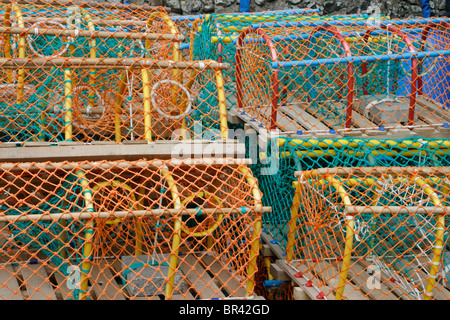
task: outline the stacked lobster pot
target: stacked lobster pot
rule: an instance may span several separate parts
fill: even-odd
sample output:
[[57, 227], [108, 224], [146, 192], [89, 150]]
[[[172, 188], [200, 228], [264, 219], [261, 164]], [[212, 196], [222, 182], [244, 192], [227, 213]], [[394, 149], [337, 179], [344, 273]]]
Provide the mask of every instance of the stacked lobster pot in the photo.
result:
[[[261, 186], [263, 205], [272, 207], [272, 212], [263, 215], [263, 232], [261, 237], [272, 250], [274, 258], [267, 257], [262, 266], [276, 263], [267, 277], [279, 290], [266, 295], [284, 299], [370, 299], [411, 300], [446, 299], [450, 296], [448, 207], [449, 113], [449, 20], [445, 18], [413, 19], [400, 20], [378, 17], [365, 20], [337, 19], [264, 23], [254, 24], [242, 31], [236, 40], [235, 70], [236, 104], [228, 112], [246, 128], [247, 153], [254, 163], [251, 167]], [[292, 287], [284, 278], [277, 279], [274, 272], [281, 269], [290, 276]], [[251, 148], [257, 143], [261, 149]]]
[[262, 214], [271, 209], [262, 207], [261, 193], [244, 156], [243, 144], [228, 140], [228, 128], [222, 72], [230, 66], [213, 60], [185, 60], [180, 52], [180, 45], [185, 39], [164, 8], [158, 7], [60, 0], [59, 1], [5, 1], [0, 1], [0, 197], [0, 299], [136, 299], [253, 299]]

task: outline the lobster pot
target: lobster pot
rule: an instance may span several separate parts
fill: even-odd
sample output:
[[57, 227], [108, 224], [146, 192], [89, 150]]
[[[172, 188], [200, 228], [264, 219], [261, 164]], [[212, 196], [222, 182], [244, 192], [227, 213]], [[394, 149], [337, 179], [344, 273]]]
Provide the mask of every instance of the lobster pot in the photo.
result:
[[[133, 83], [132, 75], [119, 69], [125, 66], [116, 59], [179, 60], [177, 38], [178, 34], [167, 14], [160, 8], [130, 6], [122, 10], [122, 5], [83, 3], [76, 6], [64, 1], [49, 4], [24, 3], [0, 4], [0, 15], [5, 29], [0, 36], [0, 58], [5, 62], [0, 64], [0, 103], [2, 111], [0, 115], [1, 132], [0, 137], [1, 142], [48, 141], [76, 140], [80, 141], [101, 140], [112, 140], [121, 141], [120, 127], [122, 98], [125, 93], [130, 100], [136, 91], [144, 98], [142, 83]], [[189, 103], [181, 103], [178, 93], [188, 94], [188, 90], [172, 93], [173, 105], [180, 102], [186, 109]], [[70, 65], [75, 68], [65, 68], [66, 59], [75, 59], [76, 63]], [[126, 133], [134, 140], [133, 127], [127, 128]], [[104, 65], [102, 58], [114, 59]], [[182, 74], [176, 79], [182, 87]], [[178, 112], [166, 106], [172, 114]], [[133, 112], [128, 106], [129, 119]], [[135, 63], [129, 60], [125, 67]], [[134, 125], [132, 121], [126, 121], [127, 125]]]
[[[46, 4], [39, 4], [32, 1], [16, 4], [0, 4], [0, 14], [3, 22], [2, 26], [12, 28], [28, 28], [35, 31], [25, 35], [18, 32], [11, 35], [6, 34], [2, 35], [5, 47], [1, 46], [11, 57], [32, 57], [51, 58], [68, 56], [85, 57], [116, 57], [120, 56], [133, 57], [144, 56], [147, 47], [149, 56], [156, 48], [151, 49], [150, 41], [144, 42], [139, 39], [133, 39], [115, 36], [105, 38], [89, 37], [79, 37], [80, 32], [86, 31], [95, 32], [111, 32], [116, 34], [136, 32], [162, 34], [176, 33], [173, 24], [165, 11], [162, 7], [138, 6], [127, 6], [84, 2], [76, 5], [66, 1], [57, 1]], [[47, 29], [70, 30], [74, 33], [70, 36], [52, 33]], [[161, 49], [157, 54], [153, 54], [153, 58], [168, 58], [167, 51]], [[168, 46], [168, 40], [161, 47]], [[42, 30], [47, 30], [47, 34], [42, 34]]]
[[[357, 167], [308, 170], [296, 172], [295, 193], [289, 230], [286, 260], [315, 288], [320, 292], [322, 299], [445, 299], [449, 297], [448, 281], [444, 271], [443, 259], [448, 249], [448, 219], [445, 214], [448, 203], [447, 167]], [[365, 275], [373, 277], [366, 282], [360, 281]]]
[[[207, 61], [193, 62], [187, 67], [181, 64], [179, 68], [170, 62], [162, 61], [161, 67], [149, 68], [110, 69], [106, 70], [99, 69], [94, 84], [87, 69], [72, 69], [73, 81], [76, 85], [72, 87], [73, 119], [73, 140], [111, 140], [115, 141], [134, 140], [142, 140], [153, 141], [159, 140], [206, 139], [221, 139], [226, 134], [226, 112], [224, 108], [224, 97], [221, 70]], [[91, 104], [90, 115], [86, 108]], [[76, 80], [79, 76], [81, 81]]]
[[[1, 232], [1, 261], [5, 266], [4, 270], [13, 270], [11, 263], [18, 263], [26, 268], [28, 263], [35, 263], [43, 259], [56, 270], [60, 270], [64, 273], [71, 261], [80, 261], [80, 252], [72, 250], [75, 238], [66, 230], [80, 229], [79, 223], [67, 224], [67, 220], [54, 221], [47, 219], [40, 219], [34, 220], [30, 217], [46, 214], [81, 212], [84, 206], [82, 195], [82, 188], [77, 182], [77, 178], [74, 172], [59, 170], [54, 170], [49, 174], [37, 168], [33, 170], [20, 170], [18, 165], [12, 165], [3, 164], [2, 173], [0, 209], [2, 213]], [[16, 290], [12, 286], [10, 290]]]
[[[449, 89], [450, 85], [448, 77], [449, 71], [449, 60], [448, 56], [440, 56], [438, 57], [429, 57], [418, 60], [418, 91], [420, 103], [426, 106], [434, 103], [438, 105], [436, 113], [440, 112], [443, 122], [448, 121], [448, 116], [447, 111], [450, 106], [448, 101], [449, 95]], [[420, 50], [431, 49], [437, 51], [448, 51], [450, 40], [448, 34], [448, 29], [450, 25], [446, 22], [437, 22], [424, 27], [421, 40], [417, 39], [419, 35], [410, 35], [414, 40], [420, 43]]]
[[[28, 34], [27, 36], [17, 35], [8, 38], [11, 48], [17, 56], [21, 54], [27, 57], [36, 56], [44, 58], [67, 57], [113, 58], [120, 57], [133, 58], [146, 57], [154, 59], [166, 59], [171, 58], [178, 61], [178, 47], [169, 40], [158, 41], [122, 36], [126, 33], [178, 34], [177, 29], [163, 8], [156, 7], [140, 8], [132, 7], [120, 9], [111, 8], [107, 5], [103, 6], [101, 4], [91, 7], [84, 5], [75, 6], [61, 5], [50, 6], [46, 5], [22, 4], [24, 5], [5, 5], [5, 12], [11, 11], [9, 18], [5, 15], [4, 26], [28, 28], [35, 30], [56, 29], [73, 31], [71, 36], [57, 36], [49, 34]], [[83, 31], [93, 33], [104, 32], [101, 37], [93, 37], [79, 36]], [[26, 44], [25, 53], [19, 51], [21, 41]], [[110, 34], [105, 36], [105, 32]]]
[[[191, 43], [195, 43], [191, 50], [194, 59], [206, 59], [210, 58], [230, 63], [235, 67], [235, 59], [237, 44], [237, 37], [247, 28], [267, 28], [281, 31], [292, 24], [306, 25], [320, 21], [324, 22], [326, 21], [353, 20], [358, 21], [367, 19], [367, 15], [325, 16], [317, 16], [316, 13], [308, 9], [302, 9], [289, 14], [289, 10], [285, 13], [276, 11], [270, 14], [269, 13], [250, 17], [246, 16], [238, 17], [231, 15], [211, 15], [196, 24], [201, 25], [191, 36]], [[227, 102], [228, 109], [237, 106], [235, 68], [232, 68], [224, 74], [226, 80]], [[279, 33], [285, 36], [290, 33], [285, 34]]]
[[[435, 98], [428, 99], [425, 93], [425, 76], [437, 70], [445, 73], [442, 63], [446, 59], [448, 52], [435, 46], [436, 36], [430, 36], [428, 31], [435, 23], [433, 19], [389, 20], [389, 24], [382, 21], [376, 24], [359, 21], [340, 21], [316, 22], [279, 27], [262, 26], [243, 31], [237, 41], [239, 49], [236, 54], [237, 111], [258, 121], [261, 127], [280, 130], [287, 133], [324, 132], [334, 132], [412, 126], [419, 127], [442, 127], [446, 121], [446, 111]], [[445, 29], [445, 23], [440, 20], [437, 29]], [[446, 37], [440, 37], [441, 47]]]
[[[321, 120], [326, 118], [332, 121], [339, 121], [339, 115], [343, 113], [333, 107], [328, 111], [324, 106], [327, 101], [341, 101], [347, 92], [345, 77], [346, 68], [344, 64], [330, 64], [326, 65], [303, 63], [335, 57], [343, 52], [338, 40], [333, 38], [327, 30], [333, 27], [324, 21], [312, 21], [307, 23], [288, 24], [287, 26], [255, 25], [242, 32], [237, 40], [236, 65], [236, 87], [237, 111], [245, 114], [259, 122], [261, 127], [292, 132], [305, 131], [305, 126], [313, 129], [314, 125], [320, 129], [328, 128]], [[355, 29], [359, 31], [364, 28], [351, 20], [341, 27], [345, 30]], [[331, 21], [341, 26], [342, 21]], [[305, 105], [299, 105], [304, 101]], [[299, 124], [300, 120], [303, 126]]]
[[142, 140], [153, 141], [158, 140], [203, 138], [208, 140], [226, 137], [227, 126], [226, 120], [225, 97], [221, 70], [227, 66], [211, 61], [178, 62], [158, 60], [129, 60], [125, 58], [115, 58], [106, 62], [91, 58], [82, 59], [70, 58], [69, 60], [55, 59], [50, 62], [27, 59], [25, 64], [0, 67], [1, 71], [12, 75], [21, 74], [16, 84], [8, 83], [5, 77], [3, 85], [5, 89], [0, 95], [0, 103], [3, 107], [0, 116], [2, 124], [1, 140], [18, 142], [25, 141], [107, 141]]
[[450, 144], [449, 140], [416, 138], [400, 139], [381, 139], [359, 138], [333, 139], [313, 139], [279, 138], [271, 143], [267, 154], [257, 159], [252, 159], [252, 163], [257, 163], [261, 165], [251, 165], [252, 169], [260, 184], [260, 188], [264, 195], [263, 200], [263, 205], [272, 207], [272, 211], [263, 215], [263, 224], [266, 230], [281, 247], [286, 250], [289, 230], [289, 224], [295, 191], [294, 183], [296, 171], [325, 168], [348, 167], [408, 167], [412, 166], [423, 167], [448, 166], [450, 158], [449, 148]]
[[262, 214], [261, 197], [256, 180], [243, 162], [217, 159], [209, 161], [154, 161], [119, 162], [35, 163], [1, 164], [2, 177], [0, 240], [1, 278], [8, 280], [2, 284], [1, 299], [132, 299], [136, 298], [157, 299], [177, 299], [246, 298], [253, 294]]
[[[46, 109], [51, 107], [50, 101], [54, 98], [58, 83], [63, 83], [63, 77], [57, 70], [49, 68], [5, 68], [1, 66], [0, 71], [0, 102], [1, 108], [0, 123], [2, 128], [0, 138], [2, 142], [13, 141], [33, 141], [48, 139], [45, 126], [54, 126], [53, 119], [46, 116]], [[68, 28], [66, 21], [72, 16], [68, 7], [53, 7], [44, 5], [24, 4], [5, 4], [0, 4], [0, 16], [2, 20], [1, 26], [9, 28], [0, 35], [0, 58], [21, 59], [32, 58], [43, 59], [49, 59], [65, 57], [71, 52], [70, 48], [74, 39], [60, 34], [42, 34], [49, 29], [58, 30]], [[54, 15], [61, 17], [55, 20], [50, 19]], [[34, 30], [23, 34], [23, 29]]]

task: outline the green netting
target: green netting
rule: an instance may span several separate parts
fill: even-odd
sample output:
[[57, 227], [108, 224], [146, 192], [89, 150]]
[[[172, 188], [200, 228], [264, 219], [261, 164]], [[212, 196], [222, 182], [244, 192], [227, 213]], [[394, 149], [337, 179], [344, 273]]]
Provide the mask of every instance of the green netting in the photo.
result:
[[[266, 153], [262, 153], [252, 168], [263, 194], [263, 206], [272, 206], [272, 212], [263, 214], [264, 232], [269, 233], [282, 248], [286, 249], [293, 199], [295, 190], [292, 183], [298, 179], [294, 177], [294, 172], [322, 168], [345, 167], [447, 167], [450, 161], [450, 140], [422, 138], [382, 139], [358, 138], [334, 139], [309, 139], [279, 138], [277, 144], [270, 144]], [[421, 296], [416, 288], [409, 288], [409, 282], [403, 280], [417, 277], [416, 261], [427, 261], [432, 254], [436, 229], [436, 215], [418, 213], [412, 214], [377, 214], [362, 213], [355, 217], [355, 231], [352, 256], [365, 256], [386, 274], [391, 275], [399, 285], [411, 290], [411, 296]], [[330, 224], [316, 231], [311, 230], [311, 225], [306, 221], [314, 217], [300, 216], [295, 235], [298, 247], [308, 248], [312, 243], [299, 243], [306, 240], [311, 236], [314, 240], [314, 246], [329, 256], [342, 257], [342, 251], [329, 240], [339, 236], [343, 242], [345, 238], [345, 221], [342, 202], [335, 189], [329, 183], [317, 190], [313, 189], [314, 184], [306, 184], [310, 187], [302, 191], [312, 194], [308, 198], [321, 200], [321, 211], [330, 217]], [[383, 177], [376, 185], [347, 185], [353, 205], [393, 206], [435, 206], [428, 195], [419, 185], [392, 181]], [[443, 264], [448, 265], [449, 233], [445, 230]], [[429, 185], [437, 190], [442, 186], [445, 178], [439, 178]], [[450, 199], [440, 197], [443, 205], [449, 206]], [[301, 203], [300, 212], [308, 212]], [[326, 236], [324, 231], [333, 235]], [[375, 193], [379, 197], [374, 201]], [[446, 224], [450, 222], [446, 217]], [[298, 258], [302, 258], [300, 251]], [[404, 278], [398, 277], [400, 273]]]
[[199, 132], [206, 132], [212, 136], [203, 136], [203, 139], [209, 139], [213, 136], [220, 137], [220, 125], [217, 121], [220, 115], [218, 105], [219, 102], [216, 94], [217, 90], [216, 83], [210, 80], [214, 78], [214, 70], [204, 70], [204, 71], [196, 75], [194, 84], [192, 89], [194, 97], [193, 104], [195, 106], [186, 118], [186, 122], [189, 129], [195, 135]]
[[[18, 100], [18, 85], [13, 83], [5, 84], [0, 84], [4, 90], [0, 95], [0, 108], [2, 111], [0, 118], [0, 125], [2, 128], [2, 132], [0, 136], [0, 141], [4, 142], [13, 141], [29, 141], [38, 138], [43, 141], [50, 140], [55, 136], [50, 132], [57, 132], [62, 125], [63, 117], [57, 118], [57, 113], [50, 113], [49, 106], [54, 104], [50, 102], [60, 96], [63, 89], [61, 87], [64, 81], [63, 70], [56, 68], [44, 69], [26, 70], [25, 75], [24, 96], [21, 104]], [[56, 110], [51, 111], [61, 111], [64, 106], [64, 101], [61, 101]]]
[[359, 138], [333, 139], [311, 139], [279, 138], [277, 144], [270, 144], [267, 153], [258, 159], [257, 164], [253, 165], [252, 169], [259, 182], [260, 188], [264, 195], [263, 200], [263, 205], [272, 207], [272, 212], [264, 215], [263, 220], [267, 230], [284, 249], [287, 243], [288, 224], [291, 214], [291, 210], [293, 202], [294, 190], [292, 183], [295, 179], [294, 173], [298, 171], [322, 168], [345, 167], [371, 167], [382, 166], [387, 167], [396, 166], [400, 167], [417, 166], [448, 166], [450, 162], [450, 140], [418, 138], [403, 139], [381, 139]]
[[[69, 266], [81, 266], [83, 258], [80, 249], [84, 240], [79, 238], [84, 235], [84, 220], [70, 224], [70, 230], [66, 230], [66, 226], [63, 221], [36, 221], [19, 221], [9, 225], [11, 235], [18, 246], [26, 248], [34, 248], [48, 257], [50, 261], [54, 263], [63, 275], [68, 276], [71, 271]], [[6, 216], [36, 214], [41, 214], [44, 212], [48, 214], [59, 213], [63, 210], [67, 212], [81, 212], [84, 206], [84, 200], [76, 195], [81, 195], [82, 189], [75, 175], [69, 175], [57, 190], [55, 194], [51, 196], [47, 199], [45, 190], [34, 190], [34, 199], [30, 196], [22, 200], [16, 207], [6, 206], [0, 206], [0, 210]], [[30, 203], [44, 197], [37, 206], [31, 207]], [[1, 197], [8, 197], [10, 190], [5, 190]], [[69, 242], [71, 250], [64, 244]], [[71, 261], [70, 265], [66, 261]]]

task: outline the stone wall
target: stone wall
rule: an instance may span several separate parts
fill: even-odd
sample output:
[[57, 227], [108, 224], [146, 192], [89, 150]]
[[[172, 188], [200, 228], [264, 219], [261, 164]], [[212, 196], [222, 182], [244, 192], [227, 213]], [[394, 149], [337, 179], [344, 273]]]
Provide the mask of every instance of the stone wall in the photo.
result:
[[[321, 15], [336, 14], [340, 14], [373, 13], [377, 5], [380, 9], [380, 13], [395, 18], [399, 18], [418, 17], [422, 16], [422, 12], [420, 0], [387, 0], [385, 1], [375, 0], [279, 0], [250, 0], [250, 11], [280, 10], [284, 9], [307, 8], [319, 9]], [[239, 12], [239, 0], [130, 0], [130, 2], [139, 4], [146, 3], [166, 6], [171, 8], [173, 14], [185, 14], [220, 13]], [[431, 0], [430, 5], [433, 16], [441, 16], [445, 14], [445, 0]]]

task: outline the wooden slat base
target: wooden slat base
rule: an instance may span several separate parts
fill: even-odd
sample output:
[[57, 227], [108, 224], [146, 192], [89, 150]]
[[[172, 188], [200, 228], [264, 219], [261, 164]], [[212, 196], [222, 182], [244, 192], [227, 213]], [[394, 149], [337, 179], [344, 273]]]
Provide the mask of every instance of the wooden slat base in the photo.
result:
[[[67, 277], [63, 275], [53, 263], [46, 264], [40, 263], [24, 265], [19, 268], [8, 264], [3, 265], [0, 269], [0, 300], [21, 300], [25, 299], [38, 300], [48, 299], [53, 300], [63, 300], [74, 299], [73, 291], [67, 283]], [[246, 299], [245, 283], [241, 283], [212, 256], [205, 253], [181, 255], [179, 260], [182, 277], [186, 280], [190, 289], [182, 294], [174, 294], [172, 300], [219, 299]], [[152, 297], [134, 297], [129, 294], [121, 279], [122, 269], [122, 263], [118, 260], [105, 259], [98, 265], [94, 264], [91, 269], [87, 294], [92, 300], [148, 300], [164, 300], [164, 295], [159, 295]], [[254, 296], [253, 299], [264, 299], [259, 296]]]
[[[389, 127], [378, 128], [375, 124], [370, 121], [355, 108], [353, 113], [355, 125], [351, 130], [345, 130], [343, 126], [333, 126], [331, 122], [326, 120], [322, 121], [308, 113], [297, 104], [293, 104], [288, 106], [280, 106], [278, 117], [282, 129], [278, 128], [276, 135], [285, 137], [300, 138], [304, 139], [311, 138], [331, 138], [354, 137], [387, 138], [406, 138], [412, 136], [418, 136], [431, 138], [437, 136], [443, 138], [450, 137], [450, 128], [444, 125], [450, 117], [444, 114], [440, 111], [438, 106], [420, 97], [418, 101], [416, 110], [419, 116], [413, 127], [408, 128], [406, 125], [393, 125]], [[247, 113], [238, 111], [235, 106], [228, 110], [228, 119], [233, 123], [246, 123], [259, 133], [270, 136], [271, 132], [267, 127]], [[442, 113], [430, 114], [436, 110]], [[267, 115], [262, 114], [263, 117]]]
[[[296, 261], [292, 263], [287, 263], [285, 256], [285, 252], [269, 233], [262, 232], [261, 237], [264, 246], [268, 246], [276, 258], [275, 265], [271, 265], [271, 274], [275, 280], [282, 281], [290, 280], [298, 290], [294, 290], [294, 298], [304, 300], [318, 300], [320, 291], [324, 293], [328, 300], [334, 299], [339, 278], [339, 270], [341, 270], [342, 261], [333, 260], [325, 261], [318, 261], [308, 267], [305, 262]], [[418, 298], [423, 299], [423, 293], [418, 296], [408, 292], [407, 288], [413, 288], [415, 284], [404, 278], [402, 284], [392, 280], [394, 278], [380, 271], [379, 283], [374, 286], [373, 279], [373, 273], [370, 267], [372, 263], [363, 259], [351, 260], [346, 285], [344, 289], [344, 300], [415, 300]], [[450, 298], [450, 291], [443, 285], [437, 282], [433, 295], [433, 299], [438, 300], [446, 300]], [[422, 269], [419, 268], [414, 270], [426, 286], [426, 275]], [[265, 255], [269, 249], [265, 248]]]

